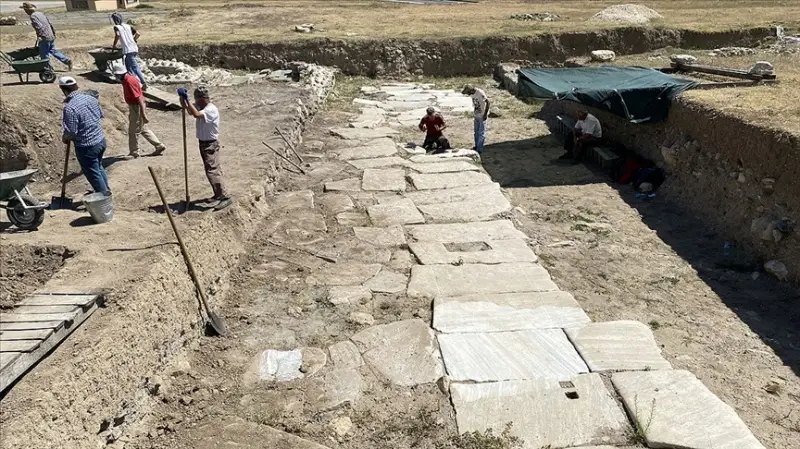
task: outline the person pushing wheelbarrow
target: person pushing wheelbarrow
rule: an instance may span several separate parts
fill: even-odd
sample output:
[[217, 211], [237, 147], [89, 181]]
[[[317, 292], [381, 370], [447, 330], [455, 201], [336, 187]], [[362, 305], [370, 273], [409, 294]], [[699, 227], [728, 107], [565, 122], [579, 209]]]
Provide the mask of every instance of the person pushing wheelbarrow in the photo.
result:
[[191, 115], [196, 118], [196, 136], [199, 142], [199, 149], [203, 162], [205, 172], [213, 191], [212, 201], [218, 201], [213, 210], [219, 211], [231, 205], [232, 201], [224, 186], [220, 157], [221, 148], [219, 143], [220, 125], [220, 114], [217, 106], [212, 103], [208, 89], [204, 86], [199, 86], [193, 93], [194, 103], [190, 102], [187, 88], [178, 89], [181, 105]]

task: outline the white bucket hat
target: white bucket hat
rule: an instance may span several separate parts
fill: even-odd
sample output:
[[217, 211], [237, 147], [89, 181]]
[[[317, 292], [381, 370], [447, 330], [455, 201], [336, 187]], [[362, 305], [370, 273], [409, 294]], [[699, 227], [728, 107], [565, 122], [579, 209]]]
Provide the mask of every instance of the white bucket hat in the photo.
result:
[[59, 86], [65, 87], [66, 86], [70, 86], [77, 85], [77, 81], [72, 77], [68, 76], [63, 76], [58, 79]]
[[111, 69], [113, 74], [116, 75], [122, 75], [126, 73], [127, 73], [127, 71], [126, 67], [122, 64], [117, 62], [118, 63], [113, 63]]

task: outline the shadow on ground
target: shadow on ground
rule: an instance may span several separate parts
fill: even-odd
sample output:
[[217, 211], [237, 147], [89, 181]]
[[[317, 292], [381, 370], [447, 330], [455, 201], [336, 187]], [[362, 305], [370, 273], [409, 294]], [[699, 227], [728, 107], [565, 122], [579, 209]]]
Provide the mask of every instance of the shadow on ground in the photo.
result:
[[[780, 282], [762, 272], [755, 283], [750, 274], [761, 271], [762, 262], [749, 257], [744, 250], [736, 250], [734, 241], [734, 254], [724, 249], [726, 241], [705, 223], [677, 201], [666, 201], [660, 193], [652, 200], [637, 199], [631, 186], [613, 183], [608, 175], [594, 165], [573, 165], [556, 160], [562, 152], [560, 143], [550, 135], [530, 139], [503, 142], [486, 146], [483, 156], [483, 166], [493, 179], [504, 187], [512, 189], [512, 196], [516, 196], [514, 189], [560, 186], [582, 186], [592, 184], [604, 184], [612, 187], [629, 206], [637, 211], [643, 223], [697, 272], [697, 276], [754, 332], [780, 357], [784, 364], [800, 376], [800, 349], [797, 332], [800, 327], [800, 294], [791, 284]], [[681, 303], [675, 303], [673, 307], [681, 307]]]

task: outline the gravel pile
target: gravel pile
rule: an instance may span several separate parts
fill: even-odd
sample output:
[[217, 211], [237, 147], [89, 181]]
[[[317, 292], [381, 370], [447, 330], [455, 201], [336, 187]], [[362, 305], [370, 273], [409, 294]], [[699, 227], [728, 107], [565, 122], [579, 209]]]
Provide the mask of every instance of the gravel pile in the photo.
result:
[[529, 21], [552, 22], [559, 20], [561, 16], [548, 12], [540, 13], [536, 13], [516, 14], [510, 16], [510, 19], [516, 20]]
[[235, 75], [227, 70], [208, 68], [195, 68], [187, 64], [174, 60], [168, 60], [148, 59], [143, 63], [142, 70], [145, 78], [148, 83], [164, 84], [202, 84], [212, 86], [216, 86], [228, 83]]
[[721, 47], [723, 48], [718, 48], [710, 52], [708, 56], [723, 57], [730, 57], [752, 55], [756, 53], [756, 50], [752, 48], [742, 47]]
[[646, 24], [655, 19], [663, 18], [664, 17], [654, 10], [642, 5], [632, 4], [624, 4], [620, 5], [613, 5], [594, 15], [589, 21], [598, 22], [607, 22], [637, 24]]

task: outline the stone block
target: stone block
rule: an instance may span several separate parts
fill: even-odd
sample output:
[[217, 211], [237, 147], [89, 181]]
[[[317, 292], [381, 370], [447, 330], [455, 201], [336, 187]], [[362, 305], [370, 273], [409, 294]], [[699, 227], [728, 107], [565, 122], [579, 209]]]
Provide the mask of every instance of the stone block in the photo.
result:
[[470, 223], [434, 224], [407, 226], [406, 229], [413, 240], [421, 242], [461, 243], [497, 240], [526, 239], [527, 237], [524, 233], [516, 229], [510, 220], [497, 220], [484, 222]]
[[300, 190], [302, 191], [287, 192], [277, 195], [274, 200], [275, 208], [281, 211], [290, 211], [300, 209], [314, 209], [314, 195], [312, 191], [308, 190]]
[[368, 214], [374, 225], [385, 227], [394, 225], [413, 224], [420, 224], [425, 222], [424, 218], [412, 201], [407, 199], [400, 200], [374, 205], [368, 207]]
[[368, 289], [375, 293], [399, 293], [405, 290], [407, 286], [408, 279], [405, 275], [383, 268], [377, 275], [363, 284]]
[[621, 372], [612, 375], [612, 383], [622, 398], [624, 406], [642, 430], [648, 447], [674, 447], [698, 449], [766, 449], [750, 431], [731, 406], [727, 405], [710, 391], [691, 372], [680, 370]]
[[420, 205], [461, 202], [473, 200], [479, 197], [502, 195], [499, 184], [493, 183], [491, 184], [482, 184], [470, 187], [460, 187], [449, 189], [430, 191], [414, 191], [406, 193], [405, 197], [412, 200], [415, 204]]
[[539, 329], [509, 332], [440, 334], [438, 338], [447, 372], [453, 382], [492, 382], [512, 380], [547, 379], [557, 381], [571, 378], [575, 375], [588, 372], [588, 368], [573, 347], [561, 329]]
[[345, 369], [350, 369], [357, 368], [363, 365], [363, 360], [359, 350], [353, 342], [348, 340], [336, 343], [328, 348], [331, 360], [335, 367]]
[[413, 170], [423, 174], [446, 173], [450, 173], [468, 171], [480, 171], [479, 167], [470, 162], [462, 160], [447, 160], [444, 162], [434, 164], [426, 163], [413, 163], [407, 162], [406, 165]]
[[671, 364], [662, 357], [661, 352], [651, 331], [647, 325], [636, 321], [614, 321], [587, 324], [579, 327], [565, 329], [568, 336], [589, 367], [593, 372], [672, 369]]
[[353, 160], [379, 158], [392, 156], [396, 154], [397, 149], [393, 141], [388, 138], [381, 138], [364, 143], [349, 147], [342, 148], [334, 151], [338, 158], [344, 160]]
[[459, 433], [504, 429], [508, 422], [512, 423], [511, 434], [524, 441], [523, 449], [579, 447], [585, 449], [587, 444], [624, 444], [631, 430], [624, 413], [606, 389], [600, 376], [596, 374], [585, 374], [561, 379], [565, 383], [569, 382], [572, 386], [564, 389], [558, 380], [544, 379], [473, 384], [452, 383], [450, 387], [452, 401], [456, 411], [456, 419]]
[[362, 352], [364, 359], [375, 371], [380, 373], [395, 385], [410, 386], [426, 383], [433, 383], [444, 374], [440, 353], [436, 346], [434, 332], [422, 320], [412, 319], [377, 326], [366, 329], [354, 335], [352, 339]]
[[321, 195], [318, 201], [327, 212], [332, 214], [336, 214], [354, 209], [354, 204], [350, 197], [346, 194], [329, 193], [331, 194], [327, 194]]
[[306, 283], [310, 285], [337, 286], [345, 286], [360, 285], [372, 278], [381, 270], [382, 266], [379, 264], [367, 264], [352, 262], [343, 262], [345, 263], [328, 264], [316, 271], [306, 278]]
[[390, 137], [400, 133], [399, 131], [386, 127], [371, 128], [373, 129], [361, 128], [333, 128], [329, 130], [331, 134], [346, 140], [369, 140]]
[[492, 184], [492, 180], [487, 174], [473, 171], [464, 171], [466, 172], [444, 173], [429, 174], [419, 173], [412, 173], [408, 176], [415, 188], [419, 190], [448, 189], [478, 185], [479, 184]]
[[406, 191], [405, 171], [402, 168], [390, 169], [365, 169], [363, 173], [362, 182], [362, 190], [369, 191]]
[[350, 178], [342, 180], [326, 182], [323, 189], [327, 192], [346, 191], [361, 191], [361, 180], [358, 178]]
[[353, 227], [356, 238], [363, 241], [379, 247], [392, 247], [401, 246], [406, 244], [406, 238], [402, 227], [398, 225], [394, 225], [386, 228], [370, 227]]
[[402, 167], [410, 164], [406, 159], [395, 156], [385, 157], [366, 159], [349, 160], [348, 163], [359, 169], [396, 167]]
[[582, 325], [590, 322], [589, 318], [571, 294], [559, 291], [552, 292], [537, 292], [469, 295], [454, 297], [439, 297], [434, 302], [433, 327], [440, 332], [445, 333], [497, 332], [536, 329], [563, 328]]
[[408, 295], [412, 297], [435, 298], [482, 294], [532, 292], [554, 291], [559, 289], [551, 280], [547, 271], [538, 264], [528, 263], [513, 263], [509, 264], [486, 265], [480, 264], [468, 264], [460, 266], [442, 265], [417, 265], [412, 268], [412, 273], [408, 288]]
[[524, 240], [497, 240], [481, 242], [485, 244], [488, 249], [473, 251], [449, 251], [445, 243], [433, 242], [418, 242], [409, 244], [409, 248], [423, 265], [442, 264], [462, 264], [467, 263], [490, 264], [521, 262], [537, 262], [537, 257]]

